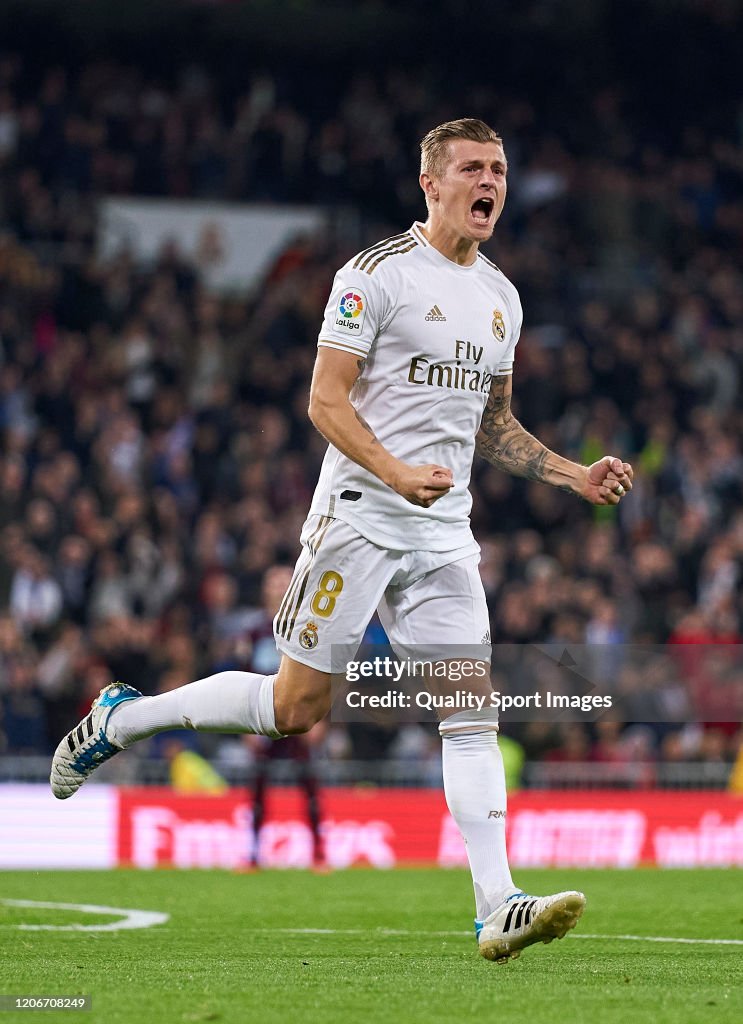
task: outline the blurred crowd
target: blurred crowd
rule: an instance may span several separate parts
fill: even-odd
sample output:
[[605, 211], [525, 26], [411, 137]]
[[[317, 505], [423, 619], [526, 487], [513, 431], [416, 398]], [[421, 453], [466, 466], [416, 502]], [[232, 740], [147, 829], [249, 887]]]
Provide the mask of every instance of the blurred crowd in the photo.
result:
[[[32, 73], [17, 54], [0, 60], [0, 753], [47, 753], [112, 675], [154, 693], [228, 667], [249, 667], [256, 660], [255, 625], [266, 619], [264, 581], [272, 566], [291, 565], [325, 445], [305, 416], [318, 327], [334, 272], [353, 252], [425, 215], [417, 184], [417, 140], [434, 124], [451, 116], [482, 115], [503, 135], [510, 166], [507, 210], [486, 252], [519, 287], [526, 316], [514, 376], [514, 412], [547, 446], [584, 463], [610, 451], [635, 464], [635, 490], [619, 509], [592, 509], [553, 489], [515, 480], [482, 463], [474, 468], [472, 524], [480, 545], [495, 644], [541, 641], [593, 645], [740, 644], [743, 609], [743, 408], [743, 141], [739, 124], [713, 135], [695, 127], [662, 143], [634, 131], [619, 88], [600, 91], [562, 127], [543, 122], [528, 101], [481, 86], [454, 99], [407, 70], [351, 77], [346, 91], [310, 105], [301, 85], [257, 74], [240, 95], [223, 96], [216, 77], [192, 66], [170, 84], [110, 61]], [[139, 266], [127, 250], [104, 262], [96, 254], [96, 198], [128, 193], [353, 207], [359, 216], [356, 237], [296, 238], [252, 295], [218, 297], [174, 245], [166, 246], [153, 266]], [[627, 722], [601, 729], [573, 725], [516, 731], [529, 756], [581, 760], [638, 760], [637, 722], [644, 723], [641, 757], [733, 760], [740, 742], [741, 684], [725, 666], [724, 696], [700, 706], [699, 693], [718, 693], [713, 672], [701, 688], [696, 665], [654, 660], [620, 681], [630, 694], [651, 693], [702, 725], [660, 727], [656, 713], [627, 702]], [[372, 745], [367, 732], [330, 728], [321, 743], [332, 757], [421, 756], [434, 749], [430, 733], [390, 735]]]

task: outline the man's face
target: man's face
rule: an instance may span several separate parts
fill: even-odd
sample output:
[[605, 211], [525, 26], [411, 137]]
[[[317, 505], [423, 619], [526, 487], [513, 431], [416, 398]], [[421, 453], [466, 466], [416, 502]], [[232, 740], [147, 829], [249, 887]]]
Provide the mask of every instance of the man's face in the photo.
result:
[[431, 178], [425, 174], [421, 176], [421, 184], [429, 199], [429, 206], [432, 216], [443, 219], [445, 225], [459, 236], [478, 242], [489, 240], [503, 208], [507, 189], [506, 179], [507, 165], [502, 145], [494, 142], [483, 143], [456, 138], [448, 143], [449, 160], [441, 178]]

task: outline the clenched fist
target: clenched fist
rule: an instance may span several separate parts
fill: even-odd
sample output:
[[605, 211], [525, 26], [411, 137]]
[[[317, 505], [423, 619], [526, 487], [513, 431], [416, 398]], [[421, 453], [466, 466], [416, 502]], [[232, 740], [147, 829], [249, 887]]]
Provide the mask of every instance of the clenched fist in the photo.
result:
[[400, 462], [393, 479], [390, 483], [394, 490], [412, 504], [421, 507], [429, 507], [450, 490], [454, 482], [451, 470], [436, 465], [411, 466]]
[[633, 470], [630, 464], [612, 456], [605, 456], [587, 468], [585, 484], [579, 493], [581, 497], [595, 505], [617, 505], [621, 500], [632, 488]]

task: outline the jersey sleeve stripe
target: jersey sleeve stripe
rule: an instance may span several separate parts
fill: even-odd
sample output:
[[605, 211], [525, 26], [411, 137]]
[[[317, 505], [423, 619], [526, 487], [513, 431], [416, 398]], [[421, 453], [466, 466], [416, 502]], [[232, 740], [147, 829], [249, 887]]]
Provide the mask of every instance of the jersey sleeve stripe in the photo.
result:
[[478, 251], [478, 257], [483, 260], [486, 264], [499, 273], [502, 273], [498, 267], [482, 253]]
[[382, 246], [366, 256], [363, 260], [359, 260], [354, 266], [356, 269], [367, 270], [368, 265], [377, 257], [382, 253], [392, 253], [399, 250], [404, 246], [409, 244], [412, 238], [409, 233], [405, 233], [399, 240], [390, 245]]
[[378, 265], [390, 256], [403, 255], [418, 246], [418, 242], [414, 240], [411, 243], [403, 248], [397, 248], [393, 250], [385, 251], [378, 255], [375, 261], [366, 269], [366, 273], [371, 275]]
[[411, 229], [412, 236], [416, 238], [423, 247], [428, 247], [430, 244], [421, 230], [421, 225], [417, 222], [415, 222]]
[[318, 346], [329, 347], [349, 352], [355, 355], [366, 356], [368, 353], [366, 349], [355, 347], [349, 344], [329, 339], [322, 339], [318, 342]]
[[383, 248], [385, 248], [395, 243], [395, 242], [408, 236], [410, 232], [403, 232], [403, 233], [389, 237], [369, 247], [358, 254], [354, 263], [354, 269], [359, 269], [360, 265], [364, 258]]

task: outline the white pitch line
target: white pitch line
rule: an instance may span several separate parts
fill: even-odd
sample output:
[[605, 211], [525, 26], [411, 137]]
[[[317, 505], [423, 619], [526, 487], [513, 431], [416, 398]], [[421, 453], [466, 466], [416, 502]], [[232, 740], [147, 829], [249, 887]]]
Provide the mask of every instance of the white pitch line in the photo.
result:
[[94, 905], [26, 900], [2, 899], [0, 904], [11, 907], [59, 910], [67, 910], [90, 914], [121, 915], [120, 920], [103, 924], [87, 925], [76, 923], [63, 925], [43, 924], [21, 924], [8, 926], [23, 930], [36, 930], [105, 932], [146, 928], [166, 923], [171, 915], [165, 913]]
[[[75, 923], [66, 925], [24, 924], [9, 926], [24, 930], [86, 931], [110, 931], [140, 929], [166, 923], [170, 915], [159, 912], [135, 910], [94, 905], [24, 900], [2, 899], [0, 903], [9, 907], [68, 910], [92, 914], [122, 915], [121, 920], [104, 924], [84, 925]], [[473, 933], [469, 930], [414, 931], [403, 929], [379, 928], [373, 929], [289, 928], [258, 928], [250, 930], [256, 933], [276, 933], [306, 935], [357, 935], [374, 934], [380, 936], [409, 936], [428, 935], [432, 937], [471, 937]], [[571, 932], [568, 936], [573, 939], [688, 944], [743, 946], [743, 939], [726, 939], [636, 935], [632, 934], [610, 934]]]
[[629, 934], [616, 934], [612, 935], [581, 933], [570, 934], [570, 938], [583, 939], [607, 939], [625, 941], [639, 941], [661, 943], [692, 944], [725, 945], [743, 946], [743, 939], [688, 938], [684, 937], [652, 936], [644, 936]]
[[[250, 931], [262, 933], [269, 933], [333, 935], [355, 935], [372, 934], [382, 936], [407, 936], [428, 935], [434, 937], [473, 937], [473, 931], [418, 931], [382, 928], [372, 929], [283, 928], [257, 928]], [[647, 936], [628, 934], [605, 934], [574, 932], [570, 931], [567, 936], [573, 939], [650, 942], [659, 943], [721, 945], [743, 946], [743, 939], [692, 938], [663, 936]]]
[[255, 928], [249, 930], [255, 933], [313, 934], [322, 935], [356, 935], [373, 934], [383, 936], [408, 936], [424, 934], [434, 936], [451, 937], [472, 936], [474, 931], [426, 931], [426, 932], [387, 928], [365, 929], [293, 928]]

